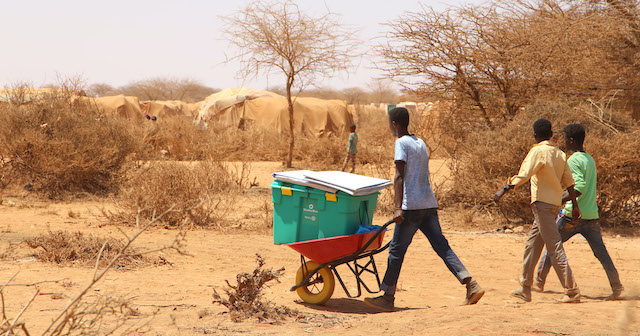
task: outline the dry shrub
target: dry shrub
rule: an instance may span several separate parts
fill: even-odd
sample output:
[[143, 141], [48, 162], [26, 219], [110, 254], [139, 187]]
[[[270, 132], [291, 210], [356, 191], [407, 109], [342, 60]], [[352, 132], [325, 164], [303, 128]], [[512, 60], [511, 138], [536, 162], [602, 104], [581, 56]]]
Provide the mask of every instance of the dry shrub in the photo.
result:
[[304, 167], [304, 169], [323, 170], [339, 170], [342, 166], [347, 153], [346, 145], [348, 141], [347, 135], [339, 137], [316, 138], [310, 137], [296, 137], [296, 146], [294, 150], [294, 159], [300, 163], [293, 165]]
[[[376, 164], [393, 161], [394, 139], [389, 130], [388, 118], [386, 112], [381, 108], [377, 109], [367, 108], [360, 106], [356, 106], [355, 111], [357, 118], [357, 131], [359, 140], [358, 145], [358, 163], [367, 164]], [[342, 144], [342, 160], [346, 155], [347, 141], [346, 136]]]
[[111, 219], [120, 219], [130, 223], [135, 223], [135, 218], [138, 213], [138, 208], [142, 209], [139, 215], [144, 219], [151, 219], [154, 214], [162, 213], [173, 206], [177, 209], [185, 209], [185, 211], [168, 213], [160, 221], [170, 226], [180, 226], [184, 218], [188, 218], [191, 224], [199, 226], [220, 225], [233, 204], [238, 192], [243, 190], [249, 186], [248, 177], [250, 166], [246, 163], [241, 163], [237, 169], [233, 165], [215, 161], [208, 160], [196, 162], [168, 162], [161, 161], [151, 162], [131, 172], [122, 190], [121, 205], [126, 209], [123, 213], [117, 214]]
[[280, 134], [274, 129], [269, 129], [258, 126], [248, 126], [242, 129], [236, 128], [227, 128], [217, 129], [211, 128], [208, 130], [211, 137], [211, 142], [215, 144], [211, 152], [214, 157], [229, 160], [245, 160], [249, 158], [253, 161], [277, 161], [284, 160], [288, 149], [287, 141], [288, 137]]
[[147, 331], [146, 325], [150, 320], [144, 321], [144, 317], [140, 313], [137, 308], [132, 307], [131, 303], [127, 300], [120, 297], [99, 295], [89, 300], [80, 302], [76, 305], [72, 306], [66, 313], [64, 319], [51, 331], [50, 335], [54, 336], [71, 335], [103, 335], [114, 334], [119, 331], [125, 334], [137, 334], [137, 332], [142, 332]]
[[[212, 143], [215, 143], [210, 152], [213, 157], [229, 160], [244, 160], [249, 159], [259, 161], [285, 161], [288, 153], [288, 136], [273, 130], [254, 125], [244, 127], [244, 129], [233, 129], [227, 128], [215, 130], [211, 130]], [[297, 133], [293, 160], [300, 162], [328, 167], [340, 163], [346, 153], [346, 134], [339, 136], [331, 136], [318, 138]]]
[[193, 122], [189, 118], [181, 117], [170, 117], [168, 118], [159, 118], [157, 122], [145, 122], [144, 127], [138, 130], [142, 135], [145, 145], [145, 152], [148, 157], [157, 157], [161, 150], [166, 150], [170, 158], [178, 160], [202, 160], [212, 155], [215, 150], [216, 144], [208, 132], [200, 127], [194, 126]]
[[[56, 231], [23, 240], [30, 248], [37, 249], [37, 255], [39, 260], [59, 264], [67, 264], [71, 263], [85, 265], [95, 265], [96, 259], [102, 248], [101, 261], [101, 266], [108, 264], [120, 251], [126, 245], [123, 241], [113, 238], [98, 237], [93, 235], [86, 235], [81, 232]], [[137, 264], [144, 263], [147, 259], [139, 255], [133, 255], [137, 252], [131, 248], [128, 252], [134, 256], [124, 256], [118, 261], [122, 264]]]
[[275, 272], [271, 269], [262, 269], [265, 263], [264, 259], [257, 253], [256, 258], [258, 265], [251, 273], [239, 273], [236, 278], [237, 283], [234, 287], [226, 280], [227, 287], [224, 291], [228, 298], [223, 298], [214, 288], [213, 302], [225, 306], [229, 311], [231, 319], [235, 322], [239, 322], [248, 318], [255, 317], [260, 321], [269, 320], [279, 321], [285, 317], [296, 316], [298, 312], [289, 308], [277, 306], [270, 302], [264, 300], [262, 292], [264, 286], [269, 282], [274, 280], [278, 282], [284, 271], [284, 267], [277, 270]]
[[85, 192], [96, 194], [103, 194], [114, 191], [118, 184], [118, 176], [129, 155], [137, 151], [139, 144], [127, 122], [116, 117], [103, 114], [99, 108], [88, 103], [62, 95], [51, 95], [45, 99], [24, 105], [0, 104], [0, 158], [6, 159], [12, 168], [12, 172], [25, 183], [31, 184], [33, 190], [51, 198], [59, 198], [70, 193]]
[[[562, 130], [569, 123], [581, 123], [587, 130], [584, 149], [594, 157], [598, 171], [598, 188], [597, 201], [600, 208], [600, 215], [603, 222], [612, 226], [620, 225], [631, 226], [640, 219], [640, 155], [640, 127], [624, 113], [604, 108], [600, 104], [585, 102], [573, 103], [566, 101], [537, 101], [521, 112], [513, 120], [494, 130], [475, 128], [468, 124], [450, 128], [456, 139], [448, 145], [454, 144], [452, 170], [454, 181], [452, 189], [446, 194], [445, 203], [460, 203], [478, 208], [495, 208], [492, 199], [494, 193], [506, 183], [508, 177], [517, 174], [522, 161], [534, 142], [532, 127], [534, 121], [540, 118], [545, 118], [551, 121], [555, 132], [552, 142], [563, 145]], [[533, 219], [529, 208], [530, 196], [528, 183], [501, 199], [498, 208], [507, 218], [518, 218], [529, 222]]]
[[260, 208], [262, 220], [263, 220], [263, 227], [271, 229], [273, 226], [273, 205], [270, 197], [269, 197], [265, 199]]
[[241, 129], [232, 127], [219, 127], [211, 126], [206, 130], [190, 121], [184, 118], [161, 118], [155, 123], [147, 123], [146, 128], [139, 130], [146, 143], [146, 152], [151, 154], [151, 157], [158, 156], [158, 151], [165, 150], [169, 152], [169, 157], [176, 160], [204, 160], [210, 158], [217, 158], [215, 160], [244, 161], [249, 158], [253, 161], [278, 161], [286, 157], [286, 136], [281, 136], [277, 131], [256, 126], [248, 126]]

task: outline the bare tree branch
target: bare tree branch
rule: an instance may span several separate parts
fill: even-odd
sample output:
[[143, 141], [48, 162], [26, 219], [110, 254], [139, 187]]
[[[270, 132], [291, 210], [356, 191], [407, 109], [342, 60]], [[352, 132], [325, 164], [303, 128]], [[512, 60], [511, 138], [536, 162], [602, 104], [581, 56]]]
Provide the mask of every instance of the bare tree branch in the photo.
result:
[[386, 73], [386, 77], [398, 80], [409, 91], [437, 96], [442, 100], [451, 100], [472, 120], [478, 117], [489, 127], [493, 127], [496, 119], [508, 120], [514, 117], [522, 107], [539, 95], [571, 95], [580, 97], [593, 94], [607, 94], [619, 79], [620, 70], [612, 58], [615, 51], [612, 43], [625, 34], [609, 13], [594, 10], [587, 2], [555, 0], [541, 2], [524, 0], [498, 0], [481, 5], [468, 5], [439, 11], [425, 5], [418, 11], [406, 13], [400, 18], [388, 23], [387, 41], [376, 49], [385, 61], [377, 66]]
[[338, 16], [330, 12], [317, 17], [313, 17], [301, 11], [297, 4], [289, 0], [281, 0], [273, 2], [255, 1], [231, 17], [221, 17], [226, 26], [225, 34], [231, 46], [237, 48], [237, 54], [228, 60], [238, 60], [244, 65], [237, 75], [244, 77], [255, 77], [261, 74], [282, 73], [285, 77], [285, 88], [289, 113], [289, 152], [286, 165], [291, 168], [294, 146], [294, 125], [293, 108], [296, 95], [292, 97], [292, 89], [296, 88], [298, 94], [310, 84], [339, 72], [348, 70], [352, 65], [352, 60], [359, 55], [358, 51], [359, 47], [358, 42], [355, 38], [356, 31], [338, 22]]

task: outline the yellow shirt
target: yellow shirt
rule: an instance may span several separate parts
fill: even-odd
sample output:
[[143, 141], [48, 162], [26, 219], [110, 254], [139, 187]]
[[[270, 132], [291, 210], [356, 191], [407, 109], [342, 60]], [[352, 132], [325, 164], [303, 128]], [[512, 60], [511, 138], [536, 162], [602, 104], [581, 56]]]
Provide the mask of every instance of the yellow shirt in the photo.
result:
[[531, 203], [539, 201], [554, 205], [561, 206], [562, 194], [565, 189], [575, 184], [569, 166], [568, 166], [565, 153], [553, 145], [547, 140], [539, 143], [533, 146], [522, 163], [518, 175], [514, 176], [509, 179], [508, 184], [518, 186], [524, 184], [527, 180], [531, 179]]

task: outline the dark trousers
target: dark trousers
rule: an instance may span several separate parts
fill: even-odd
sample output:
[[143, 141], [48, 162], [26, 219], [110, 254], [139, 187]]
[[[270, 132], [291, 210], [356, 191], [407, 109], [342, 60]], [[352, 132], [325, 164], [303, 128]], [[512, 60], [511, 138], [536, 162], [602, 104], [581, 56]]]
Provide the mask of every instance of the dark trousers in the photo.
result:
[[425, 209], [421, 210], [407, 210], [403, 211], [404, 222], [396, 224], [393, 237], [390, 245], [387, 269], [380, 288], [387, 294], [394, 295], [396, 286], [406, 251], [412, 240], [414, 235], [418, 229], [426, 236], [434, 250], [443, 261], [452, 274], [462, 283], [464, 279], [472, 277], [471, 275], [450, 247], [447, 240], [442, 233], [437, 213], [437, 209]]
[[[601, 234], [599, 219], [573, 221], [572, 219], [566, 216], [561, 216], [556, 223], [560, 234], [562, 242], [565, 242], [575, 235], [579, 233], [586, 239], [595, 256], [601, 263], [609, 280], [612, 290], [621, 290], [623, 287], [620, 282], [619, 275], [605, 246]], [[536, 279], [538, 283], [544, 284], [551, 265], [549, 257], [545, 250], [545, 253], [539, 264]]]

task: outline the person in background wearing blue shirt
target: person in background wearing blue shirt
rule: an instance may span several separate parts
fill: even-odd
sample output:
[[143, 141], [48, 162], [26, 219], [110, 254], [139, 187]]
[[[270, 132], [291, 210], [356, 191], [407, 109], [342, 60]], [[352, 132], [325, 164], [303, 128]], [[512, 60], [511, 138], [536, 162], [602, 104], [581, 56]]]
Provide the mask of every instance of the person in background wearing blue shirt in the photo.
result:
[[352, 164], [352, 168], [350, 172], [354, 174], [355, 168], [357, 150], [358, 136], [356, 132], [356, 125], [352, 124], [350, 127], [351, 134], [350, 134], [348, 142], [348, 153], [342, 168], [341, 171], [345, 171], [346, 168], [349, 161], [351, 160]]
[[395, 157], [396, 173], [394, 181], [395, 204], [394, 219], [396, 225], [389, 250], [388, 265], [381, 287], [385, 294], [374, 298], [364, 298], [366, 304], [380, 310], [393, 311], [396, 287], [404, 257], [414, 235], [419, 228], [427, 238], [433, 248], [451, 272], [461, 283], [466, 285], [467, 290], [464, 305], [475, 304], [481, 299], [485, 292], [472, 277], [449, 245], [447, 240], [442, 233], [437, 212], [438, 205], [434, 194], [430, 186], [428, 164], [429, 159], [425, 142], [421, 139], [408, 132], [409, 114], [406, 108], [398, 107], [388, 112], [390, 129], [393, 136], [398, 138], [395, 142]]

